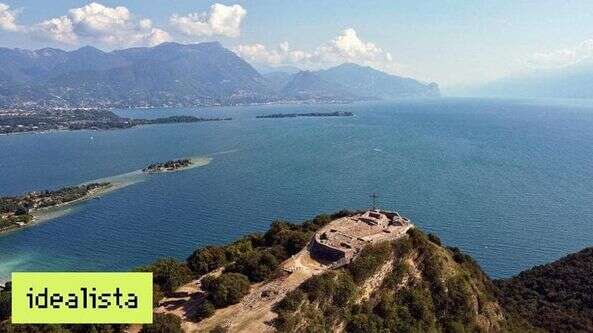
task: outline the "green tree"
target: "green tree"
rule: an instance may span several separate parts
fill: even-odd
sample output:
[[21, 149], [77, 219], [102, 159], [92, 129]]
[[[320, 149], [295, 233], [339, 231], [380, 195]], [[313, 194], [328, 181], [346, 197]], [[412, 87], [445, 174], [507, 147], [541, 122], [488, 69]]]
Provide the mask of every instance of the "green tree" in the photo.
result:
[[195, 275], [199, 277], [203, 275], [227, 264], [228, 262], [227, 255], [226, 251], [224, 247], [216, 246], [207, 246], [207, 247], [199, 249], [193, 252], [187, 259], [187, 265]]
[[208, 296], [211, 302], [218, 308], [225, 307], [239, 302], [245, 295], [249, 293], [250, 285], [248, 278], [244, 275], [239, 273], [224, 273], [218, 278], [207, 277], [202, 280], [202, 286], [204, 290], [208, 292]]
[[209, 301], [208, 300], [204, 300], [198, 307], [195, 314], [194, 318], [196, 321], [200, 321], [211, 316], [215, 313], [216, 309], [213, 304]]
[[165, 258], [158, 260], [152, 264], [138, 269], [139, 271], [152, 272], [153, 274], [153, 282], [158, 285], [163, 292], [167, 294], [171, 294], [179, 287], [191, 281], [192, 277], [192, 273], [186, 265], [172, 258]]
[[268, 251], [255, 251], [243, 255], [237, 259], [237, 261], [229, 266], [225, 271], [241, 273], [249, 278], [250, 281], [255, 282], [260, 282], [265, 280], [276, 270], [279, 265], [278, 259]]
[[347, 324], [346, 331], [350, 333], [380, 333], [382, 326], [382, 319], [374, 314], [358, 314], [353, 316], [349, 323]]
[[181, 319], [173, 314], [155, 314], [153, 320], [153, 324], [144, 325], [140, 332], [143, 333], [182, 333], [181, 324]]
[[9, 318], [11, 314], [11, 292], [9, 291], [1, 291], [0, 294], [0, 322]]

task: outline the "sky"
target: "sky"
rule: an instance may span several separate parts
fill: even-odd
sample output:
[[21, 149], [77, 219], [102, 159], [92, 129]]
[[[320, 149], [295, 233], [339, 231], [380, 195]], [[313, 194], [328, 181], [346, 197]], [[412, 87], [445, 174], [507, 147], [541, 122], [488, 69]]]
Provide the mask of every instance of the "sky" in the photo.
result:
[[69, 0], [0, 0], [0, 47], [35, 49], [46, 47], [56, 47], [69, 50], [89, 45], [108, 50], [139, 46], [152, 46], [169, 41], [192, 43], [217, 40], [256, 66], [292, 66], [304, 69], [321, 69], [345, 62], [352, 62], [373, 67], [394, 74], [413, 77], [426, 82], [436, 82], [445, 87], [451, 87], [476, 84], [527, 71], [569, 66], [593, 55], [593, 1], [519, 1], [454, 1], [450, 0], [430, 1], [350, 1], [260, 0], [256, 1], [144, 0], [107, 0], [94, 2]]

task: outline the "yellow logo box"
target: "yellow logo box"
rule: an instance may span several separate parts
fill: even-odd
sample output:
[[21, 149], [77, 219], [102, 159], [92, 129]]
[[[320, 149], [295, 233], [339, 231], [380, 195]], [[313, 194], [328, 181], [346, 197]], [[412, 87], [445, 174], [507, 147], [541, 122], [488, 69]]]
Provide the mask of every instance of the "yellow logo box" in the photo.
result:
[[153, 304], [152, 299], [152, 273], [102, 273], [77, 272], [41, 273], [16, 273], [12, 274], [12, 323], [17, 324], [66, 323], [70, 324], [103, 323], [123, 324], [128, 323], [152, 323]]

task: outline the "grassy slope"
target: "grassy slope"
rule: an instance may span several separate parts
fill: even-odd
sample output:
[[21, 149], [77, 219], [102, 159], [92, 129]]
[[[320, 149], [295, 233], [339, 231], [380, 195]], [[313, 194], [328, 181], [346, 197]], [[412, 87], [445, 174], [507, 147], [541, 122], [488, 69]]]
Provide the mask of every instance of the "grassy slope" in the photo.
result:
[[[442, 247], [436, 237], [429, 237], [414, 228], [406, 238], [393, 243], [381, 244], [368, 248], [349, 266], [312, 278], [278, 304], [275, 310], [278, 314], [275, 325], [280, 332], [328, 332], [342, 329], [348, 332], [377, 332], [386, 331], [409, 332], [423, 332], [524, 331], [528, 329], [505, 312], [498, 302], [497, 288], [470, 257], [462, 254], [458, 250]], [[370, 294], [364, 292], [365, 286], [378, 276], [382, 277], [381, 282]]]

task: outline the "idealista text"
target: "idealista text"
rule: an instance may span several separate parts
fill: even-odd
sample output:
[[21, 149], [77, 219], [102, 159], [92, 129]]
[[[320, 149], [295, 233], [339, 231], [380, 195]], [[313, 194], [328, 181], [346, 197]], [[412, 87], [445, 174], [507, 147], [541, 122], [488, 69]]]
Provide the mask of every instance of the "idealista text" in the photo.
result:
[[124, 293], [118, 288], [112, 291], [100, 291], [99, 293], [95, 287], [88, 288], [83, 286], [75, 292], [66, 294], [49, 291], [47, 287], [37, 292], [31, 287], [26, 295], [30, 309], [59, 309], [63, 307], [71, 309], [106, 309], [116, 307], [121, 309], [125, 308], [130, 309], [136, 309], [138, 306], [138, 296], [133, 293]]

